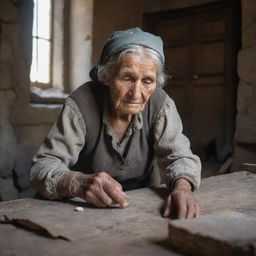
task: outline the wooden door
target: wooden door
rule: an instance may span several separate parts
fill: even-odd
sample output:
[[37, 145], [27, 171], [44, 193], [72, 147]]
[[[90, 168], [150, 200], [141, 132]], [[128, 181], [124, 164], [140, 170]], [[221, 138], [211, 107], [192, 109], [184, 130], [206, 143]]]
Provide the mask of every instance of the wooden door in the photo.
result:
[[213, 4], [179, 10], [148, 14], [144, 15], [144, 24], [146, 30], [161, 36], [164, 42], [164, 47], [166, 59], [166, 63], [172, 76], [165, 88], [166, 91], [175, 101], [183, 122], [184, 132], [189, 138], [191, 142], [192, 150], [203, 158], [215, 157], [222, 162], [228, 155], [232, 153], [233, 147], [233, 139], [235, 119], [235, 99], [237, 83], [236, 76], [236, 61], [240, 38], [236, 30], [239, 30], [239, 6], [238, 1], [233, 1], [229, 5], [229, 1], [224, 4]]

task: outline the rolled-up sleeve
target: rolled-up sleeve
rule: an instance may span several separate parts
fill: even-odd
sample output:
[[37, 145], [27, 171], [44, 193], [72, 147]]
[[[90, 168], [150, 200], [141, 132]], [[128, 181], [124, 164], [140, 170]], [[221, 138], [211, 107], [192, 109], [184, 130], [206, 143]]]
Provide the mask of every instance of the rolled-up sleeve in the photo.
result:
[[183, 178], [189, 181], [194, 189], [198, 189], [200, 184], [201, 168], [201, 163], [199, 157], [192, 153], [190, 147], [190, 143], [188, 139], [182, 132], [183, 129], [181, 120], [176, 108], [174, 101], [169, 97], [167, 96], [163, 106], [157, 116], [154, 127], [154, 135], [155, 139], [154, 148], [157, 158], [159, 169], [164, 173], [166, 180], [167, 186], [172, 189], [177, 179]]
[[74, 101], [70, 98], [68, 98], [65, 103], [59, 115], [57, 120], [51, 129], [48, 135], [40, 147], [38, 153], [34, 156], [30, 173], [30, 180], [33, 187], [43, 196], [50, 199], [55, 199], [60, 197], [57, 192], [56, 187], [59, 180], [63, 175], [72, 171], [68, 168], [74, 165], [77, 161], [84, 144], [86, 132], [86, 127], [82, 115]]

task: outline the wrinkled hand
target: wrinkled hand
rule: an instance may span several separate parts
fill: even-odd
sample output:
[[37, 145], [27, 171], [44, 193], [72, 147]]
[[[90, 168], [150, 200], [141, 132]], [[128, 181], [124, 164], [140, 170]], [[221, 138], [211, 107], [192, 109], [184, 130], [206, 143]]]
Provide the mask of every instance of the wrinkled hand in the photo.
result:
[[78, 195], [87, 201], [98, 207], [106, 207], [110, 206], [114, 204], [118, 204], [123, 208], [127, 207], [128, 203], [125, 199], [125, 193], [123, 192], [121, 184], [114, 180], [111, 176], [104, 172], [101, 172], [89, 178], [88, 177], [87, 184], [82, 186], [83, 187], [79, 189], [79, 193]]
[[183, 179], [179, 179], [176, 183], [174, 188], [167, 198], [165, 204], [164, 213], [164, 217], [172, 217], [180, 219], [198, 217], [200, 213], [199, 207], [199, 203], [198, 201], [191, 190], [191, 186], [189, 182], [187, 180]]

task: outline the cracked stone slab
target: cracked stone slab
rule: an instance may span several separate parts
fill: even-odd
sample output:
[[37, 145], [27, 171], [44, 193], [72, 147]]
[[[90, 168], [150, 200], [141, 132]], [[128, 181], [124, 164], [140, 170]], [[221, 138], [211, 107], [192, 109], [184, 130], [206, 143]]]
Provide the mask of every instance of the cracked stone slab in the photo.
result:
[[184, 252], [191, 255], [204, 256], [226, 256], [241, 255], [239, 256], [248, 255], [255, 255], [256, 229], [256, 210], [248, 214], [235, 211], [219, 211], [204, 215], [194, 219], [174, 220], [169, 222], [169, 237], [171, 245], [178, 248]]

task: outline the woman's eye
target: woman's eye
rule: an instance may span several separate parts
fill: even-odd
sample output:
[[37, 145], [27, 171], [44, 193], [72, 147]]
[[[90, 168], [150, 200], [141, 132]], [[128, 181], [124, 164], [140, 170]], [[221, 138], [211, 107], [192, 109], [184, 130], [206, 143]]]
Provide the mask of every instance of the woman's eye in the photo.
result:
[[124, 76], [123, 79], [125, 81], [131, 81], [131, 78], [127, 76]]
[[152, 84], [152, 80], [148, 79], [147, 79], [142, 82], [146, 85], [151, 85]]

